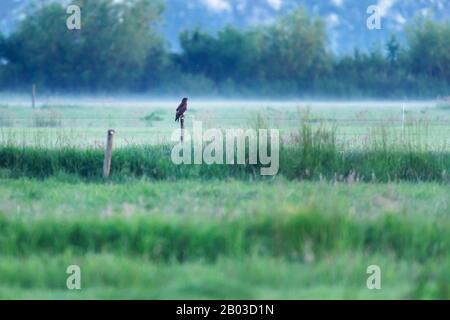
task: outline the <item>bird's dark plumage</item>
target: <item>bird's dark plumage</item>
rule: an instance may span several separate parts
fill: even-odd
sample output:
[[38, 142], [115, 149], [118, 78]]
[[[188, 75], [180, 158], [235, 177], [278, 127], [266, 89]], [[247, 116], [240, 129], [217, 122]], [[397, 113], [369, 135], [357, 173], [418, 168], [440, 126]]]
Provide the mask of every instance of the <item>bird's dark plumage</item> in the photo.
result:
[[188, 98], [183, 98], [181, 103], [176, 110], [176, 114], [175, 121], [179, 121], [180, 117], [182, 117], [186, 111], [187, 109], [187, 104]]

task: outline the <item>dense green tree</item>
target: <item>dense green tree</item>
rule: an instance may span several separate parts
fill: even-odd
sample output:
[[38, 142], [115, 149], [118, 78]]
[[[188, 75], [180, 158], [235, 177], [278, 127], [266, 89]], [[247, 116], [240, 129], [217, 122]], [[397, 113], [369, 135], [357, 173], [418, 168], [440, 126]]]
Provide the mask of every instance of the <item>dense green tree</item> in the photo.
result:
[[5, 53], [5, 49], [6, 41], [2, 33], [0, 31], [0, 88], [4, 86], [5, 70], [6, 58]]
[[217, 40], [212, 36], [197, 29], [191, 32], [185, 31], [180, 34], [180, 42], [182, 49], [182, 53], [180, 56], [179, 61], [183, 68], [187, 72], [203, 74], [209, 76], [213, 76], [214, 71], [212, 68], [215, 64], [216, 59], [213, 54], [217, 49], [215, 48]]
[[429, 19], [418, 20], [418, 19], [407, 28], [407, 36], [409, 49], [408, 56], [409, 67], [413, 73], [427, 76], [427, 77], [443, 79], [450, 83], [450, 21], [440, 23], [436, 23]]
[[[68, 15], [64, 7], [57, 3], [35, 8], [8, 39], [7, 44], [6, 57], [11, 62], [11, 66], [20, 76], [21, 80], [37, 82], [49, 87], [66, 89], [76, 87], [93, 89], [129, 87], [142, 79], [143, 73], [152, 72], [152, 68], [158, 65], [163, 50], [158, 50], [163, 44], [153, 29], [151, 24], [157, 20], [161, 12], [161, 7], [153, 0], [126, 0], [119, 2], [112, 0], [80, 0], [73, 3], [80, 5], [82, 12], [82, 23], [81, 30], [68, 30], [66, 23]], [[153, 55], [149, 60], [148, 55], [157, 51], [159, 55]]]
[[273, 80], [293, 80], [305, 87], [330, 71], [332, 61], [329, 53], [327, 50], [327, 38], [325, 24], [319, 17], [309, 16], [304, 9], [302, 7], [283, 17], [272, 26], [270, 26], [266, 29], [264, 38], [263, 61], [268, 79]]
[[5, 48], [6, 40], [4, 36], [0, 30], [0, 58], [4, 58], [5, 52]]
[[387, 53], [387, 57], [390, 63], [393, 64], [397, 62], [399, 54], [400, 46], [400, 44], [397, 39], [395, 35], [391, 35], [391, 36], [387, 42], [386, 45]]
[[261, 40], [260, 34], [256, 31], [245, 31], [243, 32], [231, 27], [227, 27], [223, 30], [215, 37], [198, 30], [181, 33], [180, 38], [181, 45], [183, 50], [179, 60], [184, 70], [191, 73], [199, 73], [205, 75], [218, 82], [230, 79], [239, 79], [244, 82], [250, 79], [254, 80], [255, 76], [261, 66], [260, 60], [259, 43]]
[[182, 33], [180, 37], [182, 52], [179, 60], [185, 71], [192, 73], [200, 73], [218, 82], [233, 80], [246, 84], [258, 84], [279, 81], [285, 83], [290, 82], [301, 88], [310, 87], [317, 79], [331, 71], [332, 61], [331, 56], [327, 50], [327, 41], [324, 22], [319, 18], [310, 18], [304, 9], [300, 8], [270, 26], [264, 26], [244, 31], [240, 31], [229, 26], [214, 36], [198, 30]]

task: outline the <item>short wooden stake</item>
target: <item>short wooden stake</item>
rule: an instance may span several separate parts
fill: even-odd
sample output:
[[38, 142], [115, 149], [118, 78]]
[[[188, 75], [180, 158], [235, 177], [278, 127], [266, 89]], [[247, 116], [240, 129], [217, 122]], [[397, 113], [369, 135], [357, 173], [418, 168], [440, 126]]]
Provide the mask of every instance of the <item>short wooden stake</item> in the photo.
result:
[[32, 102], [32, 106], [33, 110], [35, 108], [36, 92], [36, 86], [34, 83], [32, 86], [31, 95]]
[[180, 139], [182, 143], [184, 140], [184, 116], [183, 114], [180, 118], [180, 122], [181, 134]]
[[110, 174], [110, 173], [112, 154], [113, 143], [115, 132], [113, 129], [109, 129], [111, 130], [108, 130], [107, 138], [107, 142], [105, 150], [104, 162], [103, 169], [103, 174], [104, 178], [108, 178]]

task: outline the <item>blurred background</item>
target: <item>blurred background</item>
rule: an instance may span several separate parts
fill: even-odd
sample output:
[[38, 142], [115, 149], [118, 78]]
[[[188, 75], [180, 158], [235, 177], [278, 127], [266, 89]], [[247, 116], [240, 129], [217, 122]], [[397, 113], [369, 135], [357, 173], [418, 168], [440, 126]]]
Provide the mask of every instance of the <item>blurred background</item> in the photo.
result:
[[[36, 84], [40, 92], [59, 93], [97, 93], [101, 92], [142, 93], [156, 95], [182, 95], [187, 92], [195, 96], [252, 97], [363, 97], [396, 99], [411, 98], [433, 98], [448, 94], [450, 86], [450, 0], [364, 0], [360, 1], [340, 0], [252, 0], [98, 0], [56, 1], [3, 0], [0, 6], [0, 91], [29, 91], [32, 84]], [[80, 5], [81, 11], [82, 30], [68, 30], [66, 24], [68, 3]], [[373, 4], [378, 5], [381, 18], [381, 29], [369, 30], [367, 26], [367, 8]]]

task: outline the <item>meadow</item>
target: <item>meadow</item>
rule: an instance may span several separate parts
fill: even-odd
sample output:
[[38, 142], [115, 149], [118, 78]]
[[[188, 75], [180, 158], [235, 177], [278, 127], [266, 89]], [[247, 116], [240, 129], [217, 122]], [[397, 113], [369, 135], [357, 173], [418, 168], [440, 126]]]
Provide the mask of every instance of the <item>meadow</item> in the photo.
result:
[[[280, 172], [276, 177], [260, 177], [253, 166], [175, 166], [170, 159], [170, 134], [178, 127], [173, 121], [175, 101], [78, 99], [41, 101], [35, 111], [22, 101], [4, 99], [0, 104], [0, 298], [98, 299], [105, 298], [178, 299], [197, 298], [240, 299], [450, 299], [450, 113], [447, 104], [436, 102], [405, 103], [405, 113], [401, 102], [353, 102], [343, 103], [193, 101], [187, 114], [186, 129], [190, 128], [193, 120], [200, 120], [206, 128], [277, 128], [281, 131]], [[111, 128], [116, 130], [111, 177], [105, 180], [101, 174], [106, 131]], [[66, 267], [73, 264], [80, 265], [82, 272], [82, 290], [73, 292], [66, 288]], [[369, 290], [366, 285], [368, 265], [379, 265], [382, 271], [382, 290]]]

